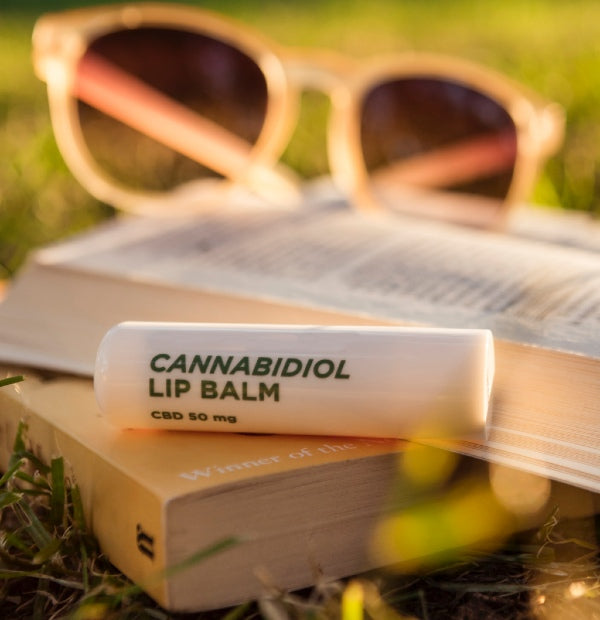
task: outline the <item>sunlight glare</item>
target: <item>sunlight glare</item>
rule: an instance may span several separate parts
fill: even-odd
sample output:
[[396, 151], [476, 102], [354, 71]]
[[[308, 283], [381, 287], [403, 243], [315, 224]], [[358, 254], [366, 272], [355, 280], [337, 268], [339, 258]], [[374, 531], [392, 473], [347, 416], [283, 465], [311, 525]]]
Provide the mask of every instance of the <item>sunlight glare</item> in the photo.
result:
[[384, 564], [398, 565], [401, 570], [413, 570], [417, 564], [430, 564], [436, 561], [436, 556], [452, 554], [458, 549], [469, 547], [500, 540], [510, 532], [510, 519], [508, 514], [498, 503], [488, 485], [478, 481], [471, 481], [451, 491], [444, 497], [429, 501], [421, 502], [390, 514], [381, 521], [375, 531], [372, 547], [374, 556]]
[[403, 454], [400, 467], [403, 476], [413, 484], [419, 487], [428, 487], [445, 481], [453, 472], [457, 463], [458, 458], [456, 454], [448, 451], [415, 443], [410, 443]]
[[581, 581], [577, 581], [570, 584], [568, 591], [568, 596], [573, 599], [580, 598], [586, 595], [588, 591], [588, 587], [585, 583]]
[[502, 505], [516, 515], [530, 515], [536, 513], [545, 506], [550, 496], [551, 482], [546, 478], [492, 463], [489, 470], [490, 483], [496, 497]]

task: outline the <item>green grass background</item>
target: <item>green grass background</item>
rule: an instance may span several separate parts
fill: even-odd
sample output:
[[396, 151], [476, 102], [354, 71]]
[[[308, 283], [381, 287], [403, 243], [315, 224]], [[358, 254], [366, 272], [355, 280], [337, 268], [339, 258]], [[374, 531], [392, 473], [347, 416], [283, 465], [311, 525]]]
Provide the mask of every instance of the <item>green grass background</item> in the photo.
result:
[[[268, 0], [264, 1], [216, 0], [192, 3], [221, 11], [263, 32], [281, 44], [330, 48], [358, 56], [411, 49], [440, 52], [464, 57], [500, 70], [526, 84], [547, 98], [562, 103], [567, 115], [567, 134], [563, 150], [548, 163], [532, 197], [535, 202], [600, 213], [600, 3], [595, 0], [380, 0]], [[33, 75], [30, 58], [30, 35], [35, 20], [42, 12], [94, 3], [70, 1], [0, 0], [0, 277], [15, 274], [32, 248], [81, 230], [110, 215], [111, 208], [92, 199], [71, 176], [57, 151], [49, 121], [44, 87]], [[312, 110], [325, 107], [323, 99], [313, 95], [306, 98], [300, 125], [284, 159], [307, 176], [326, 171], [323, 126], [314, 126]]]

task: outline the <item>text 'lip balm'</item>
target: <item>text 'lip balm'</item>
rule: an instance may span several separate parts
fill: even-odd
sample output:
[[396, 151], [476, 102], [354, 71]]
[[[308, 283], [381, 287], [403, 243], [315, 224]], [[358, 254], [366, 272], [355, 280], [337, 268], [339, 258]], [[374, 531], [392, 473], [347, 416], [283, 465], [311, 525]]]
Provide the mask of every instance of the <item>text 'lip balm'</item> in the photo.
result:
[[126, 322], [114, 326], [105, 336], [98, 350], [94, 380], [96, 397], [102, 413], [111, 424], [121, 428], [156, 429], [403, 438], [459, 438], [484, 436], [494, 369], [493, 337], [489, 330], [365, 326], [321, 327], [313, 326]]

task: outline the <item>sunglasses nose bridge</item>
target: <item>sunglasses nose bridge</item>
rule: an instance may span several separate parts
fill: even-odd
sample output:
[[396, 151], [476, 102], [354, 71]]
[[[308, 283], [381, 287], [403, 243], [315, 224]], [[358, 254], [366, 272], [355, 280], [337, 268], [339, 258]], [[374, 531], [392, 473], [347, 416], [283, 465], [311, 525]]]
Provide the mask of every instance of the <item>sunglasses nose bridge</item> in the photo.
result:
[[350, 63], [336, 54], [318, 51], [308, 54], [291, 55], [284, 59], [283, 64], [290, 83], [298, 90], [314, 90], [322, 92], [330, 96], [336, 91], [343, 87], [350, 69]]

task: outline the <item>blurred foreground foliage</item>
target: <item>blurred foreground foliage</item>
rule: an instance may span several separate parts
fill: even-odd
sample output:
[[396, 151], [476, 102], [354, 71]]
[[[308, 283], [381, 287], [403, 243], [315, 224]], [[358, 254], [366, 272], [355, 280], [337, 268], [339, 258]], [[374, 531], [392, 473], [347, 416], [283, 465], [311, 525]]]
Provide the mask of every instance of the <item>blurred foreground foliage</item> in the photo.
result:
[[[434, 0], [426, 3], [415, 0], [378, 0], [368, 3], [351, 0], [303, 0], [287, 1], [214, 0], [189, 3], [215, 9], [259, 30], [283, 45], [328, 48], [358, 56], [414, 49], [439, 52], [464, 57], [499, 70], [564, 106], [567, 114], [567, 132], [563, 150], [546, 165], [532, 199], [536, 202], [600, 214], [600, 4], [593, 0], [505, 0]], [[42, 12], [87, 4], [70, 0], [3, 0], [0, 16], [0, 161], [0, 277], [13, 274], [23, 263], [28, 250], [95, 224], [112, 213], [111, 207], [99, 204], [82, 189], [66, 168], [56, 148], [48, 116], [44, 87], [33, 75], [30, 59], [30, 34], [35, 20]], [[310, 93], [306, 98], [300, 125], [283, 159], [307, 177], [327, 172], [324, 119], [327, 105], [323, 98]]]

